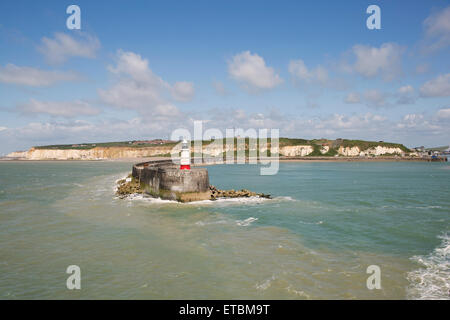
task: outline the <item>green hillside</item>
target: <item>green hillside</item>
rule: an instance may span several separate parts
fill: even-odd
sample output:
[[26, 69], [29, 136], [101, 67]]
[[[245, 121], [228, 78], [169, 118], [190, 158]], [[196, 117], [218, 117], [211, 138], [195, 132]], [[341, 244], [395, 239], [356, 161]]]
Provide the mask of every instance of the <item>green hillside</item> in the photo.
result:
[[[278, 139], [280, 147], [290, 146], [305, 145], [313, 146], [314, 150], [309, 156], [335, 156], [340, 146], [345, 147], [353, 147], [357, 146], [361, 150], [366, 150], [378, 146], [398, 148], [407, 153], [411, 151], [402, 144], [379, 141], [368, 141], [360, 140], [338, 139], [334, 140], [324, 139], [314, 139], [310, 140], [297, 138], [288, 138], [282, 137]], [[138, 148], [171, 147], [175, 146], [178, 142], [152, 143], [148, 143], [145, 141], [134, 141], [107, 142], [99, 143], [86, 143], [74, 144], [56, 145], [36, 146], [35, 149], [55, 149], [60, 150], [75, 149], [82, 150], [91, 149], [97, 147], [117, 147]], [[250, 142], [256, 143], [260, 142], [253, 139], [245, 138], [245, 149], [248, 149]], [[329, 146], [329, 151], [323, 155], [320, 151], [320, 148], [324, 146]], [[215, 141], [209, 140], [207, 141], [202, 141], [202, 145], [206, 146]], [[238, 142], [238, 138], [234, 138], [235, 147]], [[227, 139], [223, 139], [223, 144], [225, 145]], [[194, 146], [194, 141], [191, 141], [191, 145]], [[270, 137], [267, 142], [270, 144]]]

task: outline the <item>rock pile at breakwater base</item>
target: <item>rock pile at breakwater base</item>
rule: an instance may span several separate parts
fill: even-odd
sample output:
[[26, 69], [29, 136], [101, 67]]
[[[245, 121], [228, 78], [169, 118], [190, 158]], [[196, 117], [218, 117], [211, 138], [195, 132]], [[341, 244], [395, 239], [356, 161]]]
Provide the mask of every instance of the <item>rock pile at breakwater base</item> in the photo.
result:
[[256, 193], [245, 189], [237, 190], [222, 190], [218, 189], [214, 186], [210, 186], [211, 196], [211, 200], [216, 200], [222, 198], [240, 198], [257, 197], [271, 199], [271, 196], [268, 194], [260, 193]]

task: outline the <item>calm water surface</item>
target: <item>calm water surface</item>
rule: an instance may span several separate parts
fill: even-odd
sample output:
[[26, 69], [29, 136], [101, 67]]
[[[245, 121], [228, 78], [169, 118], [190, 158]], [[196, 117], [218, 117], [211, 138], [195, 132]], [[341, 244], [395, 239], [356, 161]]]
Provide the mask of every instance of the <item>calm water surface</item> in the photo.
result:
[[[131, 163], [107, 162], [0, 162], [0, 299], [7, 299], [182, 299], [391, 299], [450, 298], [450, 166], [446, 163], [379, 162], [375, 163], [281, 163], [279, 173], [274, 176], [260, 176], [258, 165], [221, 165], [208, 167], [211, 184], [223, 189], [245, 189], [273, 194], [274, 200], [234, 200], [185, 204], [139, 197], [123, 200], [114, 196], [115, 181], [131, 171]], [[81, 269], [81, 290], [67, 290], [66, 285], [66, 267], [77, 264]], [[381, 270], [381, 290], [367, 290], [368, 265], [378, 265]]]

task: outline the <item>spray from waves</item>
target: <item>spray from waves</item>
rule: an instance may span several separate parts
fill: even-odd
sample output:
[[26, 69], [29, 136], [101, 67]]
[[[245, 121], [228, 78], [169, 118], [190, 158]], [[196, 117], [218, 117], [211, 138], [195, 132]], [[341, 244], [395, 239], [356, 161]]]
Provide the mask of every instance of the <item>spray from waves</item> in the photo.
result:
[[133, 193], [135, 194], [130, 194], [123, 198], [116, 197], [113, 199], [118, 199], [132, 201], [138, 201], [150, 204], [179, 204], [179, 202], [174, 200], [167, 200], [150, 196], [148, 195], [137, 193]]
[[226, 198], [219, 198], [215, 200], [209, 200], [195, 201], [186, 204], [197, 205], [228, 205], [241, 204], [264, 203], [284, 201], [297, 201], [291, 197], [287, 197], [281, 196], [270, 199], [253, 196], [254, 197], [248, 197]]
[[434, 300], [446, 300], [450, 299], [450, 234], [446, 233], [445, 235], [439, 237], [442, 241], [441, 245], [435, 249], [432, 253], [426, 256], [415, 256], [410, 259], [417, 262], [424, 266], [421, 268], [408, 273], [407, 278], [411, 284], [407, 295], [409, 299]]
[[[120, 199], [132, 201], [136, 200], [150, 204], [175, 204], [185, 206], [199, 206], [197, 205], [206, 206], [225, 206], [232, 205], [253, 204], [257, 204], [278, 201], [296, 201], [289, 197], [278, 197], [271, 199], [256, 197], [229, 198], [221, 198], [214, 200], [205, 200], [183, 203], [173, 200], [164, 200], [160, 198], [156, 198], [149, 195], [143, 194], [130, 194]], [[113, 199], [119, 199], [117, 196]]]
[[219, 198], [215, 200], [206, 200], [196, 201], [188, 203], [188, 204], [195, 205], [225, 205], [230, 204], [230, 205], [234, 204], [251, 203], [259, 203], [269, 201], [271, 200], [269, 199], [257, 197], [239, 197], [237, 198]]

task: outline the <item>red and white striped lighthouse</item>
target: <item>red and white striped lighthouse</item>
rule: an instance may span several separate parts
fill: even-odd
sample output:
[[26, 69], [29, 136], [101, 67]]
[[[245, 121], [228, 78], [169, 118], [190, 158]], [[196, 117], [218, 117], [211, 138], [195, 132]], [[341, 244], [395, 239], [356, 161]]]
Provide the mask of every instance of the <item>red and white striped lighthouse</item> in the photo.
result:
[[182, 142], [181, 152], [180, 163], [180, 169], [183, 170], [190, 170], [190, 147], [188, 146], [188, 142], [184, 139]]

